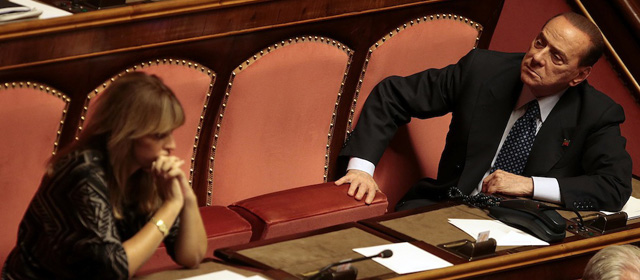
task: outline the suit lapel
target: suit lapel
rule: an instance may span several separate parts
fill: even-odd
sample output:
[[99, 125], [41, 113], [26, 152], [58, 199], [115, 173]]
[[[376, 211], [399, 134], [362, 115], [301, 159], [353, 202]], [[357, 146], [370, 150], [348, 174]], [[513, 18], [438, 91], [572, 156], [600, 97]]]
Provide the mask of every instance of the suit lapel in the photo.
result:
[[509, 118], [522, 89], [522, 83], [520, 79], [519, 64], [513, 68], [498, 75], [494, 79], [488, 80], [481, 86], [487, 88], [484, 92], [478, 95], [471, 120], [467, 150], [467, 154], [464, 173], [460, 178], [459, 186], [470, 188], [475, 188], [478, 181], [489, 168], [498, 146]]
[[568, 89], [552, 110], [539, 131], [535, 140], [526, 165], [523, 174], [529, 176], [541, 175], [547, 173], [560, 159], [569, 145], [578, 122], [579, 108], [579, 95], [576, 88], [574, 87]]

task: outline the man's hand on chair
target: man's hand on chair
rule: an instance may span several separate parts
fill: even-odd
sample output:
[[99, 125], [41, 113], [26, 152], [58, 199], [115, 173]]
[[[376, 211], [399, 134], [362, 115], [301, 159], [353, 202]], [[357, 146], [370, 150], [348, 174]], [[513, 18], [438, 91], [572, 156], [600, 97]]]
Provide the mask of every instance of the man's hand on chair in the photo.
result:
[[351, 184], [348, 191], [348, 196], [353, 196], [357, 200], [361, 200], [366, 194], [365, 203], [370, 204], [372, 203], [377, 191], [379, 191], [378, 185], [370, 174], [366, 172], [359, 170], [353, 169], [349, 169], [347, 174], [335, 182], [336, 185], [341, 185], [345, 183], [349, 183]]

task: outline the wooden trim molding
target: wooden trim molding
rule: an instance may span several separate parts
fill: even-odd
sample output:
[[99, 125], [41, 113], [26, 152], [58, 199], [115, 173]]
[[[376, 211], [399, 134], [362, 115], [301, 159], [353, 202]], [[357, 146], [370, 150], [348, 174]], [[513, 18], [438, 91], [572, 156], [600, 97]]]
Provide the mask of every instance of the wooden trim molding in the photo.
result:
[[585, 239], [522, 252], [485, 259], [470, 262], [436, 270], [427, 271], [393, 278], [395, 280], [438, 279], [466, 279], [471, 277], [485, 275], [514, 268], [556, 261], [583, 254], [593, 253], [605, 247], [612, 245], [633, 243], [640, 241], [640, 228], [636, 228], [614, 233], [608, 234], [594, 238]]

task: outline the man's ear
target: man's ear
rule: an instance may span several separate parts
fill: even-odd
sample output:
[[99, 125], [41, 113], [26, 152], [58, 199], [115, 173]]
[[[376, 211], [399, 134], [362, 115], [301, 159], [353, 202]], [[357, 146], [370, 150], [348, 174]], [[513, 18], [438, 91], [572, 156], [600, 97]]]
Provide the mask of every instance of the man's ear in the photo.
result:
[[570, 82], [570, 86], [575, 86], [577, 85], [586, 79], [589, 75], [592, 69], [592, 66], [584, 66], [579, 68], [578, 73]]

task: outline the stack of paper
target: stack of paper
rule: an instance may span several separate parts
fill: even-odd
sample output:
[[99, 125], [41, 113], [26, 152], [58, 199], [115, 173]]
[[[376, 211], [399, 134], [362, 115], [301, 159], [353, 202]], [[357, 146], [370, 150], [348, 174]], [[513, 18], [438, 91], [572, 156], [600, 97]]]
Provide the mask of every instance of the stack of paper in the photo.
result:
[[365, 256], [375, 255], [381, 252], [381, 251], [389, 249], [394, 253], [390, 258], [373, 258], [373, 260], [399, 274], [404, 274], [452, 266], [452, 264], [433, 255], [411, 244], [405, 242], [362, 248], [352, 249], [356, 252]]
[[[624, 206], [621, 211], [627, 213], [628, 217], [628, 219], [634, 219], [640, 217], [640, 199], [638, 199], [634, 197], [630, 197], [626, 204]], [[613, 212], [601, 211], [603, 213], [608, 214], [612, 214], [616, 212]]]
[[489, 238], [493, 238], [496, 240], [497, 246], [517, 246], [540, 245], [548, 245], [550, 244], [537, 238], [521, 230], [509, 226], [499, 221], [493, 220], [458, 219], [449, 219], [449, 222], [474, 238], [483, 232], [489, 231]]
[[14, 21], [22, 19], [37, 17], [43, 12], [35, 8], [32, 8], [15, 3], [8, 0], [0, 0], [0, 23]]

